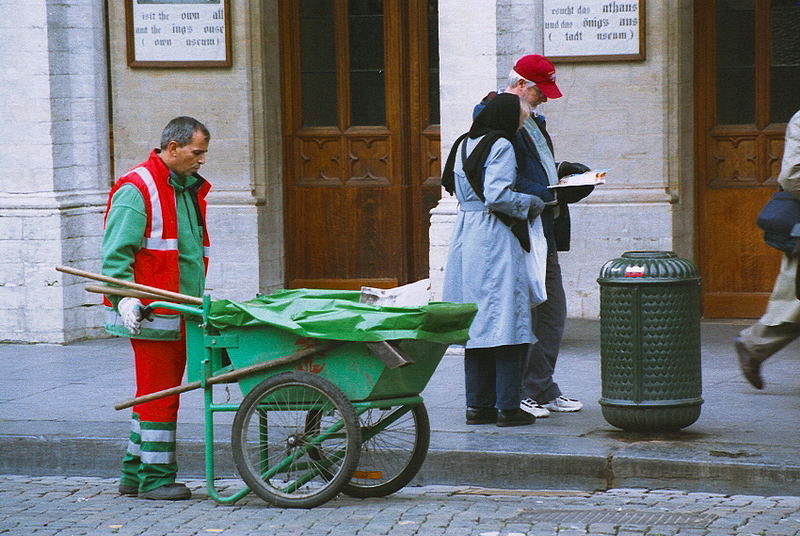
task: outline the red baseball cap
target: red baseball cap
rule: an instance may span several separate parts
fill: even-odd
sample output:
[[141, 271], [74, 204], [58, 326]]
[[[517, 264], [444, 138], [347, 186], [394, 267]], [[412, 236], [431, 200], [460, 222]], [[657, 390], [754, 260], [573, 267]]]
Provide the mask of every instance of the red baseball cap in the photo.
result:
[[534, 54], [530, 54], [519, 58], [513, 68], [519, 75], [535, 84], [547, 98], [555, 99], [563, 96], [556, 83], [556, 78], [555, 69], [553, 65], [546, 57]]

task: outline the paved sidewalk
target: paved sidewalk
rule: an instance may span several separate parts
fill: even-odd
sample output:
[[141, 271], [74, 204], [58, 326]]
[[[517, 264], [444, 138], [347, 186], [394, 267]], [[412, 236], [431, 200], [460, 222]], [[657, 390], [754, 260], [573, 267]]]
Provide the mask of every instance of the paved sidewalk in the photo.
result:
[[[446, 355], [423, 394], [432, 421], [431, 449], [416, 483], [511, 488], [597, 490], [638, 487], [665, 488], [733, 494], [800, 495], [800, 378], [797, 345], [791, 345], [766, 363], [763, 371], [767, 388], [760, 392], [750, 387], [739, 374], [732, 346], [733, 336], [745, 323], [704, 321], [702, 328], [703, 396], [705, 400], [698, 422], [678, 433], [647, 435], [621, 432], [605, 422], [598, 402], [600, 393], [599, 321], [570, 320], [556, 378], [566, 395], [584, 400], [585, 409], [575, 414], [555, 414], [528, 427], [465, 426], [464, 417], [462, 358], [456, 352]], [[122, 339], [101, 339], [62, 346], [0, 344], [0, 359], [5, 369], [0, 381], [0, 474], [114, 476], [127, 439], [129, 411], [115, 412], [113, 404], [132, 396], [132, 362], [127, 341]], [[203, 476], [202, 392], [184, 393], [178, 434], [181, 476]], [[217, 422], [217, 461], [219, 476], [235, 475], [228, 443], [230, 415], [223, 415]], [[217, 389], [217, 401], [240, 399], [236, 385]]]
[[343, 496], [310, 510], [272, 508], [251, 494], [232, 507], [219, 506], [208, 498], [202, 481], [186, 481], [195, 496], [190, 501], [149, 501], [117, 495], [115, 480], [90, 477], [25, 477], [0, 475], [0, 535], [68, 536], [116, 534], [120, 536], [194, 536], [216, 534], [231, 536], [259, 535], [348, 536], [358, 535], [431, 536], [661, 536], [797, 536], [800, 532], [800, 497], [767, 497], [658, 490], [622, 489], [591, 493], [565, 492], [508, 492], [452, 486], [410, 486], [389, 497], [360, 500]]

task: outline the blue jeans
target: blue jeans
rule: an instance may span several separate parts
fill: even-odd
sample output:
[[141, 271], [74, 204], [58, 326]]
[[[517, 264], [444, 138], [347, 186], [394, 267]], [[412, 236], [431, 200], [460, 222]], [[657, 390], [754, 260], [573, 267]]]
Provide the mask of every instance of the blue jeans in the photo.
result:
[[530, 345], [523, 362], [522, 385], [522, 398], [532, 398], [542, 405], [562, 395], [559, 387], [553, 379], [553, 375], [563, 335], [566, 318], [566, 299], [563, 287], [561, 271], [557, 252], [553, 250], [547, 254], [545, 286], [547, 294], [547, 300], [532, 310], [533, 331], [538, 341]]
[[518, 409], [520, 404], [520, 376], [522, 361], [527, 350], [528, 344], [520, 344], [487, 348], [478, 348], [466, 349], [464, 362], [465, 374], [466, 401], [468, 407], [481, 408], [489, 408], [494, 407], [501, 410]]

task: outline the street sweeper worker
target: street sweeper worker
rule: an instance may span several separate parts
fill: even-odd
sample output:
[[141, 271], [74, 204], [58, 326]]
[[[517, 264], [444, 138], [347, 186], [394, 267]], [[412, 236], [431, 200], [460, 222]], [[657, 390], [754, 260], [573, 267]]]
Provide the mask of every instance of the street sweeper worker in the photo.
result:
[[[210, 139], [208, 128], [194, 118], [182, 116], [171, 120], [163, 130], [159, 149], [153, 149], [148, 158], [117, 179], [109, 194], [102, 246], [102, 274], [196, 297], [203, 295], [208, 259], [209, 240], [206, 225], [206, 197], [211, 185], [197, 173], [205, 161]], [[147, 310], [148, 301], [131, 297], [105, 296], [104, 303], [106, 311], [105, 330], [112, 334], [129, 338], [134, 355], [137, 397], [179, 385], [183, 377], [186, 361], [185, 333], [181, 314], [163, 309]], [[123, 461], [119, 492], [124, 495], [160, 500], [185, 500], [192, 496], [185, 484], [176, 483], [176, 428], [179, 394], [133, 406], [130, 439]]]

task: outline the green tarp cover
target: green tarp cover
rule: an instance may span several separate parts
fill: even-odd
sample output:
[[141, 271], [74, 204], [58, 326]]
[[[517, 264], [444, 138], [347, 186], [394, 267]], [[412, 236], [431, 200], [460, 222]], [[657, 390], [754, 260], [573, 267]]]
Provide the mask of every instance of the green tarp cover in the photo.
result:
[[247, 326], [270, 325], [288, 330], [299, 336], [339, 340], [369, 342], [400, 339], [422, 339], [436, 343], [457, 344], [465, 342], [468, 338], [468, 331], [478, 307], [474, 304], [461, 304], [445, 302], [432, 302], [427, 305], [416, 307], [385, 307], [359, 303], [360, 291], [306, 289], [296, 289], [283, 291], [244, 302], [217, 299], [210, 304], [209, 323], [219, 329], [235, 326]]

